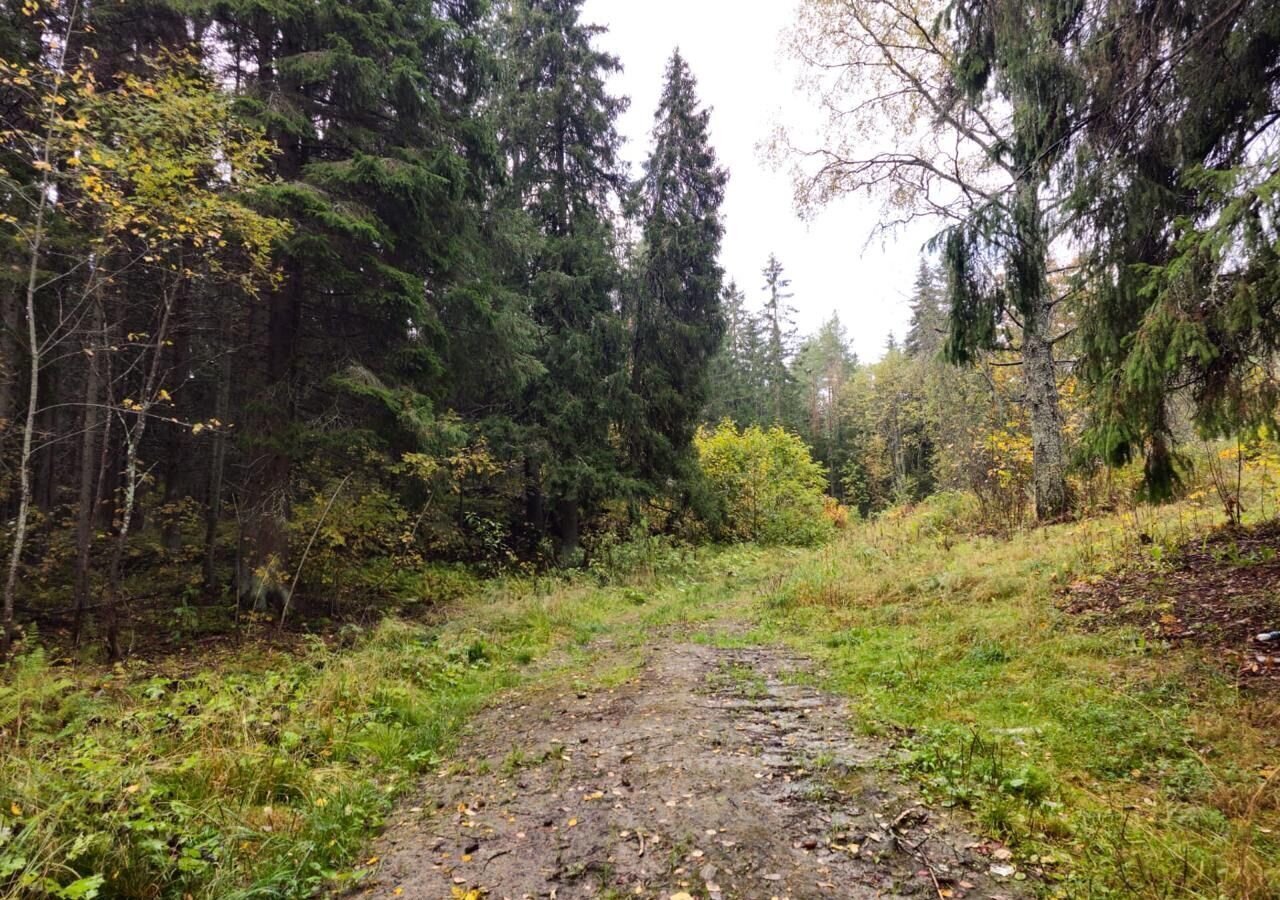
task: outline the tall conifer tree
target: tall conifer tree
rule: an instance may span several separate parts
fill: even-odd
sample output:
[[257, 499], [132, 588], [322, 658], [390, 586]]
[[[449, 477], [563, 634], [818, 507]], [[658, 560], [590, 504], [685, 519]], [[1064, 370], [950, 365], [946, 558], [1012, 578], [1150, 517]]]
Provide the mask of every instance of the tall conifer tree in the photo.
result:
[[947, 334], [948, 314], [944, 285], [939, 273], [925, 260], [921, 260], [911, 298], [911, 317], [907, 334], [904, 341], [904, 352], [912, 358], [931, 360], [940, 355]]
[[736, 282], [730, 281], [724, 288], [722, 302], [726, 327], [720, 350], [711, 362], [709, 397], [705, 418], [713, 424], [727, 418], [742, 426], [758, 423], [761, 419], [761, 406], [766, 394], [760, 380], [760, 324], [758, 318], [747, 308], [745, 295], [737, 286]]
[[1080, 57], [1090, 112], [1071, 174], [1075, 209], [1089, 287], [1081, 312], [1082, 378], [1091, 399], [1087, 443], [1109, 461], [1121, 465], [1139, 453], [1144, 457], [1146, 494], [1155, 500], [1170, 497], [1180, 480], [1169, 396], [1190, 388], [1198, 424], [1209, 433], [1228, 434], [1240, 427], [1273, 421], [1279, 393], [1273, 367], [1280, 341], [1280, 259], [1277, 223], [1280, 158], [1274, 133], [1280, 112], [1280, 5], [1262, 0], [1236, 3], [1106, 4]]
[[604, 79], [621, 68], [616, 58], [592, 48], [592, 40], [604, 29], [580, 22], [582, 0], [517, 0], [509, 10], [507, 51], [510, 67], [501, 126], [503, 148], [511, 168], [511, 187], [537, 235], [526, 260], [520, 289], [526, 293], [536, 333], [536, 355], [543, 372], [528, 385], [525, 408], [528, 509], [536, 530], [542, 527], [543, 492], [555, 525], [561, 561], [570, 561], [577, 550], [580, 518], [616, 478], [615, 454], [608, 441], [614, 383], [623, 371], [623, 333], [615, 299], [620, 280], [609, 203], [625, 185], [617, 156], [619, 140], [614, 123], [627, 104], [607, 91]]
[[[332, 460], [349, 451], [353, 461], [375, 451], [418, 450], [432, 435], [436, 403], [447, 387], [443, 356], [453, 293], [473, 279], [483, 255], [478, 215], [497, 170], [491, 127], [480, 114], [479, 101], [489, 93], [491, 68], [481, 32], [485, 5], [477, 0], [438, 4], [425, 0], [316, 0], [304, 3], [231, 2], [216, 7], [218, 29], [246, 115], [263, 124], [277, 147], [277, 182], [259, 198], [262, 207], [297, 224], [282, 254], [283, 283], [267, 300], [263, 313], [249, 313], [246, 338], [261, 351], [243, 359], [245, 370], [258, 361], [244, 430], [249, 491], [241, 589], [260, 601], [287, 588], [289, 541], [286, 529], [298, 462], [324, 442]], [[308, 423], [331, 417], [336, 406], [347, 429], [321, 431]]]
[[795, 338], [794, 309], [788, 302], [793, 296], [782, 265], [775, 255], [771, 254], [763, 272], [766, 295], [762, 316], [764, 347], [763, 372], [768, 398], [768, 419], [773, 426], [784, 424], [795, 384], [789, 366]]
[[699, 107], [694, 76], [678, 50], [668, 63], [663, 91], [654, 120], [653, 149], [631, 200], [642, 231], [632, 301], [631, 390], [634, 400], [626, 425], [628, 448], [637, 475], [656, 485], [687, 475], [692, 439], [705, 403], [708, 364], [720, 343], [725, 324], [721, 304], [722, 270], [717, 260], [723, 234], [720, 210], [728, 177], [709, 142], [709, 111]]
[[943, 235], [943, 260], [948, 276], [952, 328], [946, 351], [955, 362], [969, 362], [978, 353], [1001, 345], [1010, 320], [1017, 324], [1025, 397], [1033, 448], [1035, 513], [1042, 520], [1058, 518], [1068, 512], [1067, 459], [1055, 353], [1054, 319], [1057, 302], [1047, 278], [1049, 245], [1061, 229], [1052, 200], [1055, 168], [1068, 151], [1079, 111], [1080, 79], [1069, 62], [1070, 48], [1078, 37], [1084, 10], [1083, 3], [1027, 2], [1020, 0], [953, 0], [945, 15], [955, 30], [950, 89], [973, 113], [986, 116], [995, 105], [1009, 107], [1008, 126], [1000, 144], [988, 148], [989, 157], [1007, 170], [1011, 183], [1000, 197], [989, 199]]

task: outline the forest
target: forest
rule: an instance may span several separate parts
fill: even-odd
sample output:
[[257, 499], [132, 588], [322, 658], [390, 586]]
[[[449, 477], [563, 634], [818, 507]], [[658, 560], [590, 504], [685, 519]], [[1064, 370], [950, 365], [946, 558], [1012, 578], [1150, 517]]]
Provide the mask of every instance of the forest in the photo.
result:
[[[779, 47], [817, 113], [813, 129], [778, 124], [757, 152], [793, 186], [796, 215], [812, 221], [842, 203], [875, 209], [875, 233], [848, 235], [847, 299], [799, 295], [781, 254], [732, 272], [723, 263], [729, 172], [695, 64], [671, 44], [639, 167], [626, 162], [619, 59], [580, 0], [0, 0], [0, 897], [530, 896], [671, 898], [855, 896], [854, 880], [886, 895], [1273, 898], [1280, 883], [1280, 631], [1280, 4], [1255, 0], [798, 0]], [[767, 776], [743, 774], [743, 792], [819, 774], [829, 780], [784, 800], [831, 825], [782, 848], [707, 840], [733, 823], [695, 807], [705, 782], [666, 802], [678, 824], [569, 818], [564, 805], [486, 826], [479, 872], [468, 827], [517, 779], [532, 799], [548, 759], [607, 793], [596, 772], [540, 730], [486, 739], [487, 718], [513, 690], [563, 690], [656, 756], [664, 751], [606, 698], [675, 704], [702, 691], [731, 708], [851, 709], [866, 746], [811, 740], [805, 757]], [[860, 287], [858, 249], [929, 227], [910, 276], [908, 328], [869, 360], [852, 350], [864, 309], [897, 301]], [[519, 840], [555, 830], [554, 888], [526, 885]], [[435, 842], [368, 850], [424, 809], [436, 810]], [[874, 766], [904, 775], [916, 794], [860, 795]], [[799, 309], [831, 308], [819, 329], [801, 333]], [[768, 721], [739, 727], [707, 715], [725, 742]], [[870, 824], [839, 825], [859, 803]]]

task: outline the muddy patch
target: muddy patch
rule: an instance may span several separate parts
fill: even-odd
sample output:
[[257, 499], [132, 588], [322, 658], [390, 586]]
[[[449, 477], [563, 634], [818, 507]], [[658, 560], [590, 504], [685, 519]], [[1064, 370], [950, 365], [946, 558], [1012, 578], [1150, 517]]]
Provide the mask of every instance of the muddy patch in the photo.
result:
[[435, 776], [393, 816], [375, 852], [382, 859], [376, 881], [362, 892], [379, 897], [623, 898], [856, 898], [889, 897], [1011, 898], [1025, 896], [1020, 873], [1004, 849], [975, 837], [942, 811], [926, 808], [910, 788], [882, 770], [888, 747], [855, 735], [844, 703], [809, 686], [804, 663], [780, 652], [675, 645], [650, 647], [639, 675], [617, 688], [590, 692], [553, 692], [524, 696], [479, 718], [465, 742], [471, 761]]
[[1210, 648], [1221, 665], [1235, 673], [1244, 684], [1257, 689], [1280, 691], [1280, 638], [1260, 642], [1256, 637], [1280, 630], [1280, 522], [1249, 529], [1221, 530], [1200, 541], [1191, 542], [1158, 564], [1139, 565], [1101, 580], [1072, 584], [1062, 603], [1067, 612], [1080, 617], [1086, 628], [1098, 628], [1116, 624], [1136, 626], [1152, 639], [1175, 645], [1188, 644]]

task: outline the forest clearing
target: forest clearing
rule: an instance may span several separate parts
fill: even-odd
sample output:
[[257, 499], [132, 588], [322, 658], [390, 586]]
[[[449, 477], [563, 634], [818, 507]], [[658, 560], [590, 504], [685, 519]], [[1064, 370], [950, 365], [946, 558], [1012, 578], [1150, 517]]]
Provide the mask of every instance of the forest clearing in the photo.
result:
[[225, 900], [376, 897], [433, 900], [865, 900], [1280, 900], [1280, 4], [1272, 0], [316, 0], [0, 0], [0, 900]]
[[[911, 513], [860, 525], [821, 549], [680, 550], [655, 542], [614, 575], [491, 580], [425, 622], [387, 621], [353, 637], [280, 645], [267, 625], [194, 660], [180, 652], [87, 671], [37, 654], [21, 659], [3, 698], [8, 748], [2, 774], [15, 800], [9, 821], [26, 823], [5, 858], [57, 870], [72, 844], [121, 896], [164, 883], [166, 893], [216, 897], [355, 892], [375, 896], [550, 896], [710, 896], [740, 897], [911, 896], [954, 896], [1273, 896], [1280, 859], [1280, 779], [1275, 766], [1280, 683], [1215, 645], [1168, 639], [1171, 598], [1152, 587], [1138, 620], [1119, 625], [1080, 619], [1072, 610], [1089, 585], [1122, 565], [1151, 585], [1176, 583], [1180, 518], [1194, 549], [1214, 514], [1186, 503], [1135, 525], [1130, 512], [1006, 538], [966, 533], [964, 499], [942, 496]], [[1270, 561], [1249, 558], [1246, 532], [1242, 559], [1222, 555], [1222, 570], [1245, 575]], [[1242, 617], [1259, 600], [1275, 615], [1274, 573], [1264, 594], [1238, 598]]]

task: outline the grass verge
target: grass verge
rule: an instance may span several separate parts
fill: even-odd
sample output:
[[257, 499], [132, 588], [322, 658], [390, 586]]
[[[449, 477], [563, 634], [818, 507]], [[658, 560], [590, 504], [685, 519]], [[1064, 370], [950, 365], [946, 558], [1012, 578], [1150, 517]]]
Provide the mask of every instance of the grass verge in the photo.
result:
[[757, 553], [747, 550], [652, 553], [634, 575], [604, 580], [598, 572], [573, 579], [496, 580], [446, 611], [439, 627], [389, 620], [345, 649], [316, 639], [301, 653], [255, 646], [198, 661], [135, 661], [113, 668], [51, 664], [40, 649], [21, 656], [0, 681], [0, 897], [248, 898], [302, 897], [359, 883], [375, 862], [359, 856], [396, 798], [449, 752], [466, 717], [495, 694], [524, 680], [569, 672], [585, 683], [618, 677], [614, 667], [594, 665], [588, 645], [607, 632], [617, 645], [642, 642], [653, 626], [707, 620], [735, 596], [742, 580], [723, 573], [757, 566]]
[[1280, 896], [1280, 705], [1273, 696], [1244, 694], [1202, 651], [1170, 648], [1129, 629], [1084, 632], [1058, 605], [1060, 589], [1081, 579], [1106, 578], [1118, 561], [1142, 557], [1157, 567], [1167, 548], [1212, 526], [1183, 505], [1114, 515], [998, 539], [965, 533], [969, 501], [944, 494], [911, 511], [856, 525], [822, 549], [643, 552], [624, 578], [595, 571], [572, 579], [495, 580], [446, 611], [439, 626], [388, 621], [344, 649], [316, 639], [301, 653], [251, 647], [207, 660], [132, 663], [116, 668], [53, 665], [37, 651], [22, 657], [0, 683], [0, 896], [199, 898], [296, 897], [359, 883], [374, 863], [360, 855], [395, 799], [450, 753], [466, 717], [507, 687], [561, 677], [589, 687], [634, 675], [634, 652], [663, 629], [725, 644], [786, 643], [821, 660], [827, 686], [854, 699], [860, 727], [893, 745], [892, 765], [916, 777], [936, 802], [970, 809], [983, 830], [1016, 848], [1020, 869], [1041, 874], [1045, 894], [1070, 898], [1171, 897], [1259, 900]]
[[1280, 706], [1273, 696], [1243, 694], [1213, 661], [1194, 649], [1172, 649], [1123, 628], [1085, 634], [1058, 606], [1059, 590], [1077, 579], [1105, 577], [1114, 562], [1147, 552], [1152, 533], [1173, 538], [1188, 519], [1186, 508], [1168, 507], [1135, 526], [1131, 514], [1051, 527], [1002, 540], [961, 534], [955, 524], [966, 520], [965, 499], [941, 495], [913, 512], [855, 528], [842, 540], [799, 561], [757, 598], [755, 641], [784, 641], [824, 661], [830, 687], [855, 699], [862, 727], [895, 742], [898, 766], [914, 775], [938, 802], [970, 808], [986, 831], [1015, 845], [1025, 866], [1044, 874], [1046, 894], [1063, 897], [1271, 898], [1280, 896], [1280, 731]]

